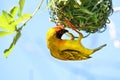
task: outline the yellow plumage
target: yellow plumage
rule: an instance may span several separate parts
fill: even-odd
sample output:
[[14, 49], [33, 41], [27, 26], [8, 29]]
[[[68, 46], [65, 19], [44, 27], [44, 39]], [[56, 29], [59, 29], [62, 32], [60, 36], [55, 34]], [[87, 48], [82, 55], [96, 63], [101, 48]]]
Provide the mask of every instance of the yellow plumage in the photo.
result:
[[[75, 40], [73, 35], [66, 30], [62, 28], [58, 27], [53, 27], [55, 28], [50, 28], [47, 33], [46, 38], [47, 45], [50, 50], [51, 55], [56, 58], [62, 60], [84, 60], [90, 58], [90, 55], [99, 50], [105, 46], [107, 45], [105, 44], [95, 49], [90, 49], [86, 48], [81, 44], [81, 40], [83, 37], [83, 36], [80, 32], [79, 37], [77, 40]], [[66, 32], [71, 35], [71, 39], [69, 40], [65, 39], [61, 39], [61, 36]]]

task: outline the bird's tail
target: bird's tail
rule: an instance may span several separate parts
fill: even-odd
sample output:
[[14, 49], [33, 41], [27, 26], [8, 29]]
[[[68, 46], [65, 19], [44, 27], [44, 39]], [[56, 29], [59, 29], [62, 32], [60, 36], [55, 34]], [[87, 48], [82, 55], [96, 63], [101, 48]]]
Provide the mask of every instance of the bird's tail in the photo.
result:
[[101, 49], [107, 45], [108, 44], [105, 44], [101, 46], [95, 49], [94, 48], [94, 52], [95, 52]]

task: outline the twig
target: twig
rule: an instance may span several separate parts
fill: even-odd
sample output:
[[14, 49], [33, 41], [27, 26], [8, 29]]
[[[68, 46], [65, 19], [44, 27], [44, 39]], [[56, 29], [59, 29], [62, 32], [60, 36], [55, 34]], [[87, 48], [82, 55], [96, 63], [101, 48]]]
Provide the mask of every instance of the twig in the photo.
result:
[[34, 17], [32, 16], [36, 16], [34, 15], [38, 12], [44, 1], [45, 0], [41, 0], [39, 4], [35, 10], [34, 11], [30, 18], [27, 19], [20, 28], [17, 29], [17, 32], [21, 31], [28, 21], [32, 18]]
[[[109, 28], [109, 33], [113, 41], [114, 45], [116, 48], [120, 48], [120, 40], [118, 40], [117, 35], [117, 33], [115, 25], [112, 20], [110, 20], [110, 24], [108, 24]], [[120, 7], [115, 7], [117, 8], [113, 8], [114, 12], [120, 12]]]
[[21, 31], [28, 21], [37, 13], [42, 5], [42, 4], [44, 0], [41, 0], [41, 1], [31, 16], [31, 17], [26, 20], [22, 25], [22, 26], [19, 27], [21, 28], [16, 29], [16, 33], [17, 32], [14, 38], [12, 43], [11, 44], [9, 48], [4, 50], [4, 56], [7, 58], [9, 54], [9, 52], [10, 54], [12, 50], [16, 44], [21, 35]]

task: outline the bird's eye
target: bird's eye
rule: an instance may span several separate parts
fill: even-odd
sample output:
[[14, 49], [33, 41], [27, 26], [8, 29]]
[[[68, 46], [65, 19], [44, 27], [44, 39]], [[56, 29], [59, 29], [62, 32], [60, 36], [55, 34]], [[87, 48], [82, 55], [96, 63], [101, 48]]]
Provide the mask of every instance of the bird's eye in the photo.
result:
[[60, 39], [61, 39], [62, 35], [67, 32], [69, 31], [65, 29], [62, 29], [56, 33], [56, 37]]

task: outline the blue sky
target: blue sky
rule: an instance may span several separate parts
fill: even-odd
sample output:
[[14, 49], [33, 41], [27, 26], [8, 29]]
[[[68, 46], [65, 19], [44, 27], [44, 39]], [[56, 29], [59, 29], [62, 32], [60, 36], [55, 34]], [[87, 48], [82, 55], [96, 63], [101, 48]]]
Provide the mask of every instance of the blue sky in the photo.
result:
[[[101, 50], [93, 54], [91, 59], [86, 60], [82, 61], [64, 61], [58, 60], [52, 57], [46, 45], [46, 41], [45, 38], [47, 30], [51, 27], [55, 27], [55, 24], [49, 21], [49, 15], [48, 11], [43, 8], [47, 5], [45, 0], [44, 4], [41, 9], [41, 12], [38, 12], [27, 24], [24, 28], [22, 32], [22, 36], [21, 37], [17, 43], [14, 49], [7, 59], [3, 56], [3, 50], [9, 47], [10, 44], [12, 40], [13, 36], [0, 37], [0, 46], [1, 44], [0, 51], [0, 80], [120, 80], [120, 57], [119, 59], [120, 53], [120, 48], [116, 48], [110, 34], [110, 28], [108, 25], [106, 31], [102, 33], [96, 33], [91, 35], [83, 40], [82, 42], [86, 47], [91, 48], [95, 48], [103, 44], [107, 44], [107, 46]], [[119, 22], [120, 16], [120, 12], [114, 12], [110, 17], [110, 18], [113, 22], [115, 24], [115, 28], [117, 32], [117, 40], [120, 40], [120, 27], [119, 29], [120, 24]], [[1, 0], [0, 3], [0, 14], [4, 8], [4, 10], [9, 10], [14, 5], [18, 5], [18, 0]], [[32, 13], [40, 1], [41, 0], [26, 0], [26, 2], [25, 7], [23, 12], [26, 13]], [[113, 7], [120, 7], [120, 0], [113, 0]]]

